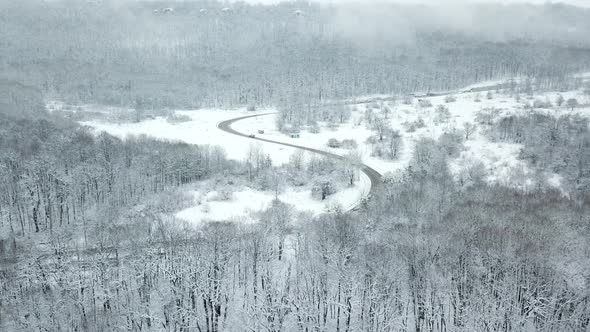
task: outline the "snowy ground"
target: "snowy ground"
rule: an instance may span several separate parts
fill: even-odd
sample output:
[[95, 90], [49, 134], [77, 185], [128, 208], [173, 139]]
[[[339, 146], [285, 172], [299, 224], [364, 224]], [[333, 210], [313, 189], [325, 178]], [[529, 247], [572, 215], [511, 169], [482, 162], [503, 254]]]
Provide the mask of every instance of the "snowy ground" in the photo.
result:
[[[178, 212], [175, 216], [192, 224], [197, 224], [208, 221], [234, 221], [244, 223], [256, 222], [254, 213], [268, 208], [275, 197], [274, 193], [259, 191], [246, 187], [241, 190], [234, 192], [229, 200], [221, 200], [217, 198], [219, 194], [215, 191], [191, 191], [194, 198], [194, 206]], [[359, 184], [353, 187], [342, 190], [322, 201], [313, 199], [308, 188], [297, 190], [290, 188], [279, 194], [279, 200], [293, 206], [299, 212], [309, 212], [316, 216], [322, 213], [333, 211], [338, 208], [349, 209], [355, 206], [363, 196], [363, 188], [370, 187], [369, 179], [363, 175]]]
[[[576, 98], [582, 106], [572, 111], [565, 106], [548, 109], [536, 109], [535, 111], [557, 116], [576, 113], [590, 118], [590, 96], [584, 95], [582, 91], [561, 92], [546, 93], [528, 98], [522, 96], [520, 102], [507, 96], [493, 94], [493, 98], [488, 100], [485, 92], [475, 93], [461, 93], [456, 95], [457, 102], [445, 103], [445, 96], [421, 98], [429, 100], [433, 106], [424, 108], [420, 107], [415, 100], [412, 106], [385, 100], [384, 106], [388, 106], [393, 110], [389, 117], [391, 127], [401, 132], [405, 143], [398, 160], [390, 161], [371, 156], [370, 146], [364, 142], [375, 133], [369, 130], [362, 119], [366, 109], [376, 106], [372, 104], [357, 104], [350, 120], [333, 130], [320, 123], [321, 129], [320, 133], [302, 132], [299, 138], [292, 138], [277, 131], [275, 127], [275, 116], [269, 116], [247, 119], [234, 124], [234, 129], [245, 133], [253, 128], [264, 130], [265, 134], [257, 134], [257, 136], [277, 141], [311, 147], [339, 154], [346, 154], [346, 150], [328, 148], [326, 144], [330, 138], [343, 139], [355, 139], [359, 145], [359, 151], [363, 156], [364, 162], [382, 174], [389, 172], [395, 172], [405, 168], [411, 159], [415, 143], [422, 138], [430, 138], [436, 140], [445, 132], [464, 129], [464, 123], [476, 123], [476, 114], [482, 109], [492, 107], [500, 110], [498, 116], [524, 114], [531, 111], [524, 108], [524, 103], [531, 103], [536, 99], [544, 101], [548, 99], [553, 103], [560, 93], [565, 99]], [[482, 163], [486, 168], [489, 182], [526, 189], [526, 187], [534, 185], [532, 175], [525, 162], [517, 158], [523, 146], [516, 144], [490, 142], [481, 132], [482, 127], [478, 129], [464, 144], [464, 148], [459, 157], [451, 161], [450, 169], [457, 177], [464, 168], [477, 163]], [[451, 121], [437, 125], [434, 120], [436, 115], [435, 107], [440, 104], [447, 106], [451, 114]], [[412, 122], [422, 118], [426, 126], [410, 133], [404, 126], [404, 122]], [[546, 183], [555, 187], [560, 187], [560, 177], [556, 174], [546, 174]], [[486, 84], [478, 84], [470, 87], [480, 87]], [[380, 109], [374, 109], [375, 114], [379, 114]], [[474, 100], [479, 96], [479, 102]]]
[[[238, 160], [244, 160], [251, 145], [261, 145], [264, 152], [270, 155], [275, 165], [280, 165], [288, 162], [290, 157], [296, 149], [270, 143], [255, 141], [229, 134], [218, 129], [217, 124], [222, 121], [242, 116], [255, 114], [244, 109], [232, 110], [214, 110], [175, 111], [176, 114], [189, 117], [190, 121], [175, 123], [168, 122], [165, 117], [158, 117], [142, 121], [138, 123], [115, 123], [96, 121], [85, 121], [80, 123], [92, 128], [97, 133], [104, 131], [115, 136], [122, 138], [132, 135], [146, 135], [157, 138], [203, 145], [220, 145], [226, 150], [228, 158]], [[195, 206], [178, 213], [178, 217], [193, 223], [197, 223], [206, 220], [232, 220], [251, 221], [250, 212], [257, 211], [267, 207], [274, 198], [274, 193], [258, 191], [250, 188], [235, 193], [231, 200], [225, 201], [208, 201], [207, 197], [212, 193], [203, 192], [193, 192], [195, 199]], [[295, 206], [298, 211], [308, 211], [315, 215], [325, 212], [334, 210], [337, 206], [345, 210], [349, 210], [355, 207], [364, 196], [368, 195], [371, 184], [367, 176], [362, 173], [360, 179], [355, 186], [341, 190], [324, 201], [313, 200], [309, 190], [296, 191], [292, 189], [288, 189], [278, 197], [283, 201]], [[252, 127], [245, 127], [238, 121], [241, 133], [256, 133], [258, 128], [254, 123]], [[264, 121], [273, 120], [272, 116], [258, 118]], [[266, 113], [273, 110], [261, 110], [256, 113]], [[93, 105], [92, 112], [96, 111], [97, 107]], [[266, 123], [270, 127], [274, 124]]]
[[[145, 120], [138, 123], [126, 123], [120, 124], [95, 121], [80, 122], [92, 128], [97, 132], [104, 131], [121, 138], [131, 135], [146, 135], [157, 138], [202, 145], [220, 145], [226, 150], [228, 158], [236, 160], [243, 160], [252, 144], [261, 145], [265, 153], [269, 154], [276, 165], [285, 164], [295, 149], [262, 142], [256, 142], [221, 131], [217, 128], [217, 124], [222, 121], [246, 115], [256, 114], [243, 109], [233, 110], [222, 110], [202, 109], [204, 110], [176, 111], [176, 115], [188, 116], [192, 121], [177, 123], [170, 123], [163, 116]], [[268, 112], [268, 110], [263, 110], [258, 113]]]
[[[359, 145], [358, 151], [363, 157], [364, 162], [382, 174], [399, 171], [406, 168], [412, 157], [414, 144], [422, 138], [438, 139], [444, 132], [463, 129], [465, 123], [475, 123], [476, 114], [482, 109], [492, 107], [499, 109], [498, 117], [513, 114], [523, 114], [530, 111], [524, 108], [524, 103], [532, 103], [535, 99], [555, 101], [559, 93], [547, 93], [529, 98], [522, 96], [519, 102], [510, 97], [494, 93], [492, 99], [486, 99], [486, 92], [458, 93], [456, 102], [445, 103], [445, 96], [421, 98], [431, 101], [432, 107], [420, 107], [415, 99], [412, 105], [406, 105], [399, 102], [387, 101], [388, 96], [382, 96], [384, 106], [390, 107], [392, 111], [388, 118], [391, 126], [402, 134], [404, 144], [398, 159], [393, 161], [371, 156], [371, 147], [364, 142], [375, 132], [367, 128], [363, 118], [366, 110], [371, 107], [376, 114], [380, 112], [375, 103], [365, 103], [364, 98], [357, 99], [358, 104], [349, 106], [354, 109], [350, 120], [332, 129], [321, 123], [321, 131], [316, 134], [303, 131], [299, 138], [292, 138], [276, 131], [276, 114], [241, 120], [233, 125], [234, 129], [246, 134], [255, 134], [259, 137], [318, 149], [342, 155], [347, 154], [349, 150], [328, 148], [326, 143], [331, 138], [356, 140]], [[175, 140], [196, 144], [220, 145], [225, 148], [230, 159], [243, 160], [252, 144], [260, 145], [277, 166], [287, 162], [295, 149], [264, 142], [256, 142], [221, 131], [217, 127], [218, 122], [242, 116], [255, 114], [244, 109], [230, 110], [205, 109], [190, 111], [175, 111], [176, 114], [188, 117], [190, 121], [175, 123], [168, 122], [165, 117], [158, 117], [135, 123], [120, 124], [94, 121], [81, 122], [98, 132], [103, 131], [122, 138], [131, 135], [146, 135], [162, 139]], [[488, 182], [523, 188], [533, 185], [532, 175], [525, 162], [517, 158], [522, 147], [517, 144], [490, 142], [481, 132], [479, 128], [464, 144], [464, 149], [458, 158], [451, 160], [450, 169], [457, 176], [468, 166], [480, 163], [486, 167]], [[269, 192], [261, 192], [248, 188], [235, 193], [230, 201], [207, 201], [208, 193], [194, 192], [195, 207], [179, 212], [178, 217], [191, 221], [239, 219], [249, 221], [249, 211], [267, 207], [275, 195]], [[316, 214], [332, 209], [338, 204], [346, 209], [353, 206], [370, 190], [370, 181], [364, 175], [355, 187], [341, 191], [327, 201], [319, 202], [312, 199], [308, 191], [296, 192], [289, 188], [279, 199], [295, 206], [301, 211], [308, 210]], [[573, 112], [590, 118], [590, 98], [581, 91], [561, 92], [564, 99], [576, 98], [582, 105]], [[451, 114], [450, 122], [440, 124], [435, 122], [437, 104], [447, 106]], [[566, 106], [536, 110], [557, 116], [572, 113]], [[425, 126], [410, 133], [404, 123], [423, 119]], [[560, 177], [556, 174], [546, 174], [546, 183], [555, 187], [560, 187]], [[479, 87], [498, 82], [487, 82], [465, 88]], [[91, 106], [92, 112], [101, 112], [101, 107]], [[276, 111], [270, 108], [256, 113], [264, 113]], [[81, 112], [84, 108], [75, 107], [76, 111]], [[54, 103], [53, 108], [63, 106]], [[258, 130], [264, 130], [264, 134], [259, 134]], [[480, 101], [475, 101], [477, 95]]]

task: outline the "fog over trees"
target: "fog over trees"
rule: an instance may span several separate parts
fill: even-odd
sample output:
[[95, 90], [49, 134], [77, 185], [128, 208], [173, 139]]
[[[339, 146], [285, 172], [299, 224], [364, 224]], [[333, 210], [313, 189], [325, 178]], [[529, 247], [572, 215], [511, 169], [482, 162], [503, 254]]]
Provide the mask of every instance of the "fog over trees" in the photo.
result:
[[[590, 331], [590, 83], [577, 74], [590, 70], [590, 10], [561, 4], [475, 4], [435, 5], [372, 3], [320, 4], [301, 1], [263, 5], [211, 1], [55, 1], [0, 1], [0, 331]], [[122, 138], [79, 124], [88, 117], [133, 124], [163, 116], [174, 125], [193, 119], [173, 113], [173, 109], [242, 109], [249, 114], [268, 108], [276, 111], [276, 135], [333, 131], [333, 137], [322, 141], [323, 155], [297, 149], [283, 165], [260, 145], [252, 144], [239, 161], [228, 157], [223, 145], [193, 144], [139, 135]], [[219, 186], [216, 199], [228, 201], [238, 185], [272, 193], [272, 202], [259, 211], [252, 205], [252, 222], [221, 220], [190, 224], [174, 214], [195, 204], [187, 189], [205, 183]], [[474, 162], [456, 173], [454, 160], [479, 136], [493, 143], [519, 145], [517, 160], [528, 165], [530, 179], [559, 174], [559, 189], [539, 180], [532, 186], [508, 186], [488, 181], [489, 166]], [[384, 172], [353, 210], [339, 207], [315, 216], [279, 198], [289, 188], [306, 188], [313, 199], [320, 202], [359, 184], [368, 171], [362, 157], [364, 153], [381, 161], [407, 163], [393, 172]], [[468, 98], [483, 104], [501, 98], [518, 101], [521, 113], [511, 115], [499, 101], [497, 108], [482, 106], [473, 119], [456, 123], [450, 109]], [[430, 134], [405, 145], [404, 137], [427, 126], [421, 115], [431, 114], [435, 125], [446, 128], [441, 136]], [[363, 141], [339, 135], [337, 130], [349, 122], [371, 134]], [[85, 114], [82, 104], [125, 108], [129, 112]], [[460, 91], [471, 84], [514, 77], [509, 83]], [[392, 127], [394, 116], [411, 109], [422, 114]], [[59, 100], [73, 109], [57, 111], [49, 109], [46, 102]], [[241, 138], [252, 139], [265, 133], [260, 130]], [[522, 173], [509, 180], [527, 183]], [[436, 103], [423, 96], [441, 95]]]
[[[289, 108], [295, 101], [312, 105], [327, 99], [381, 93], [447, 90], [474, 82], [506, 76], [530, 75], [543, 79], [540, 84], [551, 85], [563, 78], [565, 74], [583, 68], [588, 61], [588, 12], [574, 7], [552, 5], [532, 7], [525, 5], [502, 6], [486, 5], [462, 8], [461, 15], [452, 7], [433, 8], [421, 6], [375, 5], [322, 6], [303, 2], [283, 3], [270, 7], [236, 3], [225, 13], [221, 3], [192, 1], [170, 3], [160, 2], [88, 1], [48, 2], [25, 0], [21, 1], [3, 1], [0, 5], [3, 28], [1, 34], [3, 52], [0, 61], [3, 75], [24, 84], [38, 86], [44, 94], [75, 101], [87, 101], [145, 107], [178, 106], [178, 107], [282, 104]], [[175, 7], [173, 13], [152, 12], [169, 6]], [[304, 10], [301, 16], [295, 10]]]

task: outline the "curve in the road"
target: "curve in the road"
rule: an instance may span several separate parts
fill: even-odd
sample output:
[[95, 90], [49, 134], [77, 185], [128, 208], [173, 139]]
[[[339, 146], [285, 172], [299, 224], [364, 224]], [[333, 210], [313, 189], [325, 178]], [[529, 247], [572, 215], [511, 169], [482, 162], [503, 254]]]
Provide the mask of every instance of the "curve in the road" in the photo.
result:
[[[317, 149], [281, 142], [259, 137], [251, 137], [250, 135], [239, 132], [235, 130], [231, 127], [233, 123], [246, 119], [276, 114], [276, 112], [269, 113], [266, 113], [244, 116], [223, 121], [216, 126], [221, 130], [231, 134], [254, 140], [266, 142], [290, 147], [307, 151], [340, 160], [344, 160], [344, 157], [339, 155]], [[361, 170], [370, 180], [371, 184], [371, 188], [369, 192], [369, 196], [375, 195], [381, 182], [381, 174], [374, 169], [364, 164], [361, 165]]]

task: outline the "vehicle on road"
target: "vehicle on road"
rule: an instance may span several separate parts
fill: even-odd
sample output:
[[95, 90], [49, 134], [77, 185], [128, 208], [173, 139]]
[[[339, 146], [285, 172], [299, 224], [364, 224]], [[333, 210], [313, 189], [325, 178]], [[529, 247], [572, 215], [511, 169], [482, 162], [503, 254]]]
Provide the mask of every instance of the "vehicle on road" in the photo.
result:
[[249, 138], [253, 138], [257, 137], [253, 134], [248, 135]]

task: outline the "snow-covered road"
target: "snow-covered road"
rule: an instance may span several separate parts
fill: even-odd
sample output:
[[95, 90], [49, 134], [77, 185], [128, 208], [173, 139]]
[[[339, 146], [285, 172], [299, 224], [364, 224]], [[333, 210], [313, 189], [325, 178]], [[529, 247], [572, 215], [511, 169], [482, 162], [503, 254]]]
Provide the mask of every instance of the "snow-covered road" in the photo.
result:
[[[293, 148], [307, 151], [340, 160], [341, 160], [345, 157], [329, 152], [309, 147], [291, 144], [254, 136], [254, 135], [242, 133], [237, 131], [232, 128], [232, 124], [241, 120], [276, 114], [276, 112], [269, 113], [265, 113], [243, 116], [219, 122], [217, 126], [220, 130], [228, 133], [242, 137], [246, 139], [254, 140], [281, 145]], [[362, 198], [366, 198], [377, 193], [381, 179], [381, 174], [374, 169], [363, 163], [360, 167], [362, 172], [366, 178], [361, 178], [361, 182], [368, 180], [370, 181], [370, 190], [362, 192]], [[359, 205], [360, 201], [350, 206], [349, 206], [347, 210], [353, 210]]]

